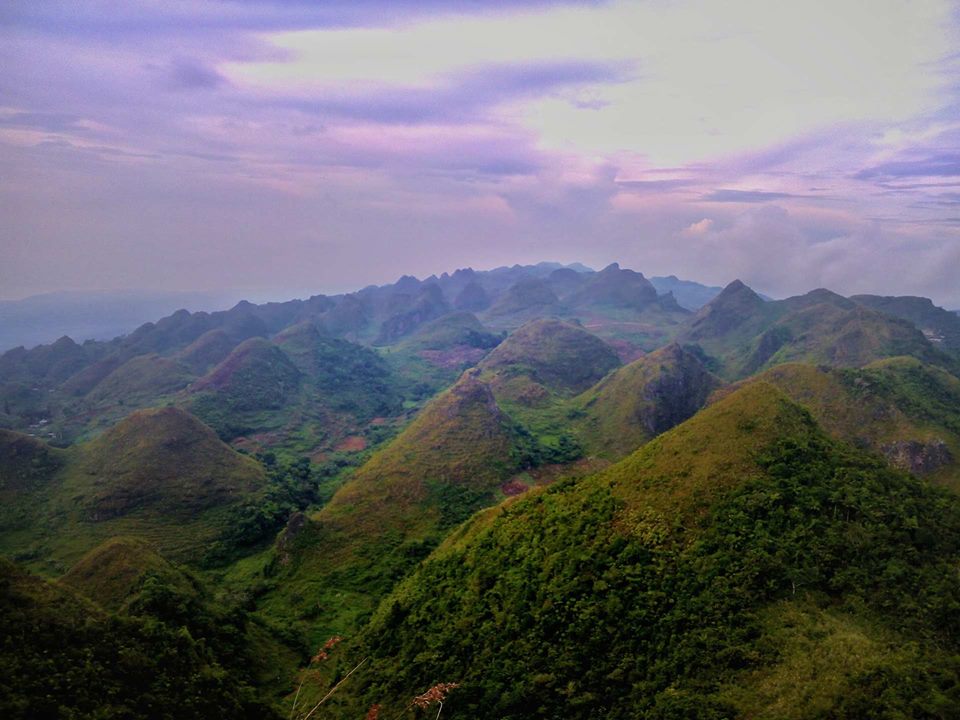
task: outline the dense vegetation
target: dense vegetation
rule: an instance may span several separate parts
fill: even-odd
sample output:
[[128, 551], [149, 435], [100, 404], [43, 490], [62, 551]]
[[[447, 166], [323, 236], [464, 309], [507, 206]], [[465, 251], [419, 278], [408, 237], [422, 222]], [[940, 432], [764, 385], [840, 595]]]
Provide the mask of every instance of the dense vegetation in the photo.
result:
[[[592, 481], [562, 483], [475, 521], [384, 601], [356, 652], [373, 657], [364, 670], [366, 702], [399, 701], [438, 681], [457, 681], [456, 708], [471, 717], [723, 718], [737, 715], [760, 697], [754, 679], [798, 658], [788, 655], [786, 615], [803, 611], [817, 620], [854, 624], [879, 646], [898, 637], [912, 638], [907, 650], [877, 649], [825, 699], [830, 717], [951, 717], [960, 700], [956, 656], [960, 625], [960, 580], [954, 571], [960, 555], [960, 501], [826, 438], [802, 410], [778, 400], [753, 415], [754, 396], [732, 398], [709, 412], [702, 422], [730, 423], [699, 451], [724, 453], [717, 444], [743, 442], [753, 448], [732, 473], [721, 465], [708, 468], [720, 478], [669, 473], [674, 453], [685, 435], [669, 436]], [[800, 706], [780, 714], [758, 707], [758, 717], [815, 717], [819, 709]], [[704, 481], [725, 485], [722, 490], [698, 486]], [[812, 681], [810, 693], [824, 691]]]
[[922, 298], [842, 297], [823, 289], [781, 301], [767, 301], [738, 281], [718, 291], [663, 278], [699, 311], [693, 315], [640, 274], [612, 265], [599, 272], [544, 264], [412, 279], [341, 296], [236, 307], [223, 313], [177, 313], [108, 343], [58, 343], [0, 355], [0, 428], [0, 470], [0, 551], [21, 565], [0, 565], [0, 715], [14, 717], [301, 717], [336, 686], [320, 717], [358, 718], [379, 703], [381, 717], [423, 716], [419, 706], [446, 695], [445, 713], [478, 718], [954, 718], [960, 705], [960, 509], [960, 372], [953, 345], [955, 322]]
[[64, 587], [29, 576], [0, 558], [0, 715], [11, 720], [74, 717], [121, 718], [205, 718], [225, 716], [254, 719], [277, 717], [270, 704], [254, 686], [258, 679], [252, 669], [260, 664], [246, 638], [246, 620], [243, 613], [216, 610], [154, 576], [146, 577], [134, 604], [123, 615], [102, 610]]

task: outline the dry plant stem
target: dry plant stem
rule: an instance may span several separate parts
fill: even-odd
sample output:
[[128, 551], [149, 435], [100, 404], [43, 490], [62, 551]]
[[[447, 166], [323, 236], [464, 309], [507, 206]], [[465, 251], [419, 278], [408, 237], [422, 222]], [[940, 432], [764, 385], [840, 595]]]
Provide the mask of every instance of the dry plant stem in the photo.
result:
[[304, 683], [304, 679], [301, 679], [292, 705], [289, 718], [293, 720], [294, 713], [301, 690]]
[[301, 720], [307, 720], [344, 682], [361, 666], [365, 663], [368, 658], [364, 658], [331, 689]]
[[441, 700], [439, 703], [438, 712], [435, 720], [438, 720], [442, 711], [443, 704]]

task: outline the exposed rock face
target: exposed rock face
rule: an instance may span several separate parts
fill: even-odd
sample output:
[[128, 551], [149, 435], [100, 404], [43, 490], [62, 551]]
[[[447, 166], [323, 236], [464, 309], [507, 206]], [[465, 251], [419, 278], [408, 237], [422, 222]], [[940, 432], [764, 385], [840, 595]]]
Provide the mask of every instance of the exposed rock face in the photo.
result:
[[937, 439], [927, 443], [912, 440], [895, 442], [881, 447], [881, 451], [890, 462], [897, 467], [917, 475], [923, 475], [931, 473], [943, 466], [952, 462], [953, 458], [946, 444], [941, 440]]
[[641, 422], [653, 436], [663, 433], [691, 417], [704, 406], [710, 394], [717, 386], [716, 379], [706, 370], [695, 356], [685, 351], [676, 343], [658, 352], [661, 368], [660, 374], [648, 384], [643, 393], [644, 399], [651, 402], [642, 404], [639, 415]]
[[308, 523], [308, 517], [303, 513], [298, 511], [293, 513], [289, 518], [285, 528], [276, 541], [276, 547], [278, 562], [282, 565], [287, 565], [290, 561], [290, 551], [293, 543]]

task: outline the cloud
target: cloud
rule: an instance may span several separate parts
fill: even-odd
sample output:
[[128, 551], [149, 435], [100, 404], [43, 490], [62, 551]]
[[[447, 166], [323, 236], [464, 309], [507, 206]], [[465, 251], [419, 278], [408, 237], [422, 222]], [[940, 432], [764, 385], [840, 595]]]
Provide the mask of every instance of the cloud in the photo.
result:
[[630, 77], [631, 68], [624, 63], [597, 63], [573, 61], [554, 61], [525, 64], [501, 64], [471, 68], [445, 76], [427, 86], [378, 86], [367, 88], [347, 89], [336, 87], [305, 93], [301, 98], [286, 98], [264, 101], [317, 116], [407, 124], [434, 122], [441, 120], [448, 122], [475, 122], [478, 117], [501, 104], [598, 83], [621, 83]]
[[685, 275], [719, 284], [741, 275], [772, 295], [804, 290], [818, 283], [869, 290], [887, 286], [949, 296], [944, 267], [959, 241], [951, 173], [960, 149], [955, 61], [943, 60], [957, 45], [957, 27], [940, 0], [885, 4], [878, 10], [854, 1], [772, 8], [746, 0], [712, 3], [394, 2], [296, 1], [91, 3], [8, 3], [0, 7], [0, 211], [0, 247], [31, 247], [0, 266], [2, 292], [34, 292], [67, 285], [147, 283], [228, 286], [296, 275], [298, 285], [347, 287], [391, 278], [401, 266], [418, 275], [457, 265], [507, 264], [551, 258], [601, 265], [617, 260], [648, 273]]
[[192, 58], [177, 58], [172, 61], [167, 69], [167, 83], [170, 88], [176, 90], [205, 90], [215, 88], [226, 83], [226, 79], [215, 70]]
[[754, 191], [747, 191], [732, 189], [719, 189], [700, 198], [701, 202], [734, 203], [765, 203], [777, 200], [795, 197], [804, 197], [788, 193], [752, 190]]
[[883, 163], [860, 171], [854, 176], [860, 180], [909, 178], [922, 177], [955, 177], [960, 178], [960, 151], [948, 151], [946, 152], [933, 152], [913, 160], [900, 160]]

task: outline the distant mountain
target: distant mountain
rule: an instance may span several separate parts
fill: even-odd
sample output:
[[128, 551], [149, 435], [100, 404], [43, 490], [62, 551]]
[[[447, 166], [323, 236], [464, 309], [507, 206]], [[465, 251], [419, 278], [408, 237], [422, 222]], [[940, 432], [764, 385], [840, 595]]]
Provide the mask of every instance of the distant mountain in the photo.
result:
[[715, 363], [715, 369], [728, 379], [744, 377], [770, 366], [790, 361], [822, 363], [834, 366], [861, 366], [882, 358], [909, 355], [930, 362], [952, 362], [938, 351], [911, 322], [872, 309], [824, 289], [779, 301], [766, 301], [739, 280], [730, 284], [713, 300], [698, 311], [688, 326], [678, 337], [679, 341], [696, 347]]
[[194, 310], [216, 310], [228, 307], [232, 302], [228, 296], [206, 293], [182, 293], [128, 291], [124, 292], [63, 292], [38, 295], [14, 301], [0, 301], [0, 352], [19, 346], [32, 347], [53, 341], [57, 338], [66, 335], [79, 342], [91, 339], [107, 340], [130, 332], [142, 324], [182, 308]]
[[678, 279], [675, 275], [663, 277], [654, 277], [648, 278], [659, 294], [672, 293], [680, 306], [692, 311], [698, 310], [720, 294], [723, 288], [719, 287], [706, 286], [692, 281]]
[[895, 297], [868, 295], [857, 295], [849, 298], [854, 301], [893, 316], [909, 321], [921, 330], [934, 346], [953, 351], [960, 351], [960, 319], [955, 312], [949, 312], [937, 306], [928, 298], [907, 296]]

